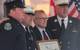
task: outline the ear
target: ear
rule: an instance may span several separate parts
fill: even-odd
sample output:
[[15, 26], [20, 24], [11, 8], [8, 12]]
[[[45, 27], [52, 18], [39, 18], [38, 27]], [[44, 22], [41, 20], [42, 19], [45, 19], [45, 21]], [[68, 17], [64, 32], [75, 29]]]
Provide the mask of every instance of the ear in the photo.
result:
[[34, 22], [36, 19], [34, 15], [33, 20]]
[[14, 16], [15, 14], [16, 13], [12, 10], [11, 9], [8, 15], [10, 16]]

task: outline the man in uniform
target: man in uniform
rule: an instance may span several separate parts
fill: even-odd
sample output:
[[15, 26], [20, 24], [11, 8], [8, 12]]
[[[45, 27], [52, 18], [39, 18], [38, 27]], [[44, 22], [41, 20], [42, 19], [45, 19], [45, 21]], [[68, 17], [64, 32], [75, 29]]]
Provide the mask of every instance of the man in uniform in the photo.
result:
[[[9, 19], [5, 21], [0, 24], [0, 50], [26, 50], [26, 46], [25, 43], [26, 45], [25, 38], [25, 32], [23, 28], [19, 22], [13, 18], [8, 14]], [[20, 5], [16, 5], [15, 3], [15, 1], [12, 2], [7, 4], [11, 5], [9, 6], [13, 6], [13, 7], [10, 8], [13, 9], [14, 9], [14, 6], [13, 5], [15, 5], [15, 7], [17, 7], [21, 8], [21, 6]], [[9, 13], [10, 13], [10, 12], [9, 11]]]
[[50, 17], [48, 21], [48, 27], [47, 28], [51, 30], [52, 33], [55, 33], [54, 38], [57, 38], [58, 39], [61, 46], [61, 50], [80, 50], [80, 42], [79, 44], [80, 40], [79, 37], [80, 39], [80, 20], [76, 19], [72, 17], [68, 16], [68, 8], [69, 0], [62, 0], [64, 1], [60, 0], [55, 0], [55, 3], [56, 7], [55, 5], [57, 16], [53, 17]]
[[26, 34], [25, 36], [26, 36], [27, 49], [28, 50], [35, 50], [36, 48], [36, 42], [34, 37], [33, 36], [33, 32], [34, 34], [33, 29], [31, 26], [31, 23], [34, 16], [34, 15], [33, 11], [31, 7], [26, 7], [28, 8], [24, 8], [24, 13], [23, 17], [25, 18], [22, 19], [23, 21], [21, 24], [25, 30]]
[[32, 21], [33, 15], [34, 17], [33, 11], [31, 7], [27, 7], [25, 8], [24, 8], [20, 9], [22, 8], [17, 8], [13, 9], [9, 12], [12, 12], [8, 14], [13, 18], [17, 20], [24, 29], [23, 29], [25, 33], [26, 38], [26, 42], [25, 40], [26, 44], [26, 49], [29, 50], [35, 50], [35, 38], [34, 40], [32, 33], [33, 35], [33, 31], [31, 26], [30, 25]]

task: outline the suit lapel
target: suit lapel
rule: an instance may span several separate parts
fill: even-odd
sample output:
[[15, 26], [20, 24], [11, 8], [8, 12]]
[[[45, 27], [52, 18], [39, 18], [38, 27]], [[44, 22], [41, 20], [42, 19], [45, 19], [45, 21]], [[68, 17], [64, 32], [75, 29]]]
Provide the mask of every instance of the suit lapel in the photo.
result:
[[68, 22], [67, 29], [69, 31], [70, 31], [72, 27], [72, 23], [73, 25], [72, 21], [73, 22], [69, 16]]
[[52, 39], [52, 36], [48, 29], [46, 29], [46, 31], [50, 39]]
[[54, 31], [53, 29], [54, 32], [57, 31], [60, 33], [60, 25], [56, 16], [53, 21], [54, 25], [53, 24], [54, 27]]
[[35, 40], [42, 40], [42, 37], [40, 32], [37, 27], [34, 27], [35, 33], [37, 39]]

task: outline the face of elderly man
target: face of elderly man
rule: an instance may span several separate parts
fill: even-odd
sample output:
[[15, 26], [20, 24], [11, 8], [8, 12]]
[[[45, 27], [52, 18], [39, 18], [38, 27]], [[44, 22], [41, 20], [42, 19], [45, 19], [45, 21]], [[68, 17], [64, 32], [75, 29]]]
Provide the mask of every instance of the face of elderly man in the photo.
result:
[[48, 18], [47, 16], [43, 11], [41, 12], [36, 11], [35, 13], [35, 17], [34, 21], [36, 26], [43, 28], [45, 28], [47, 26], [47, 22]]
[[56, 12], [59, 17], [64, 18], [68, 15], [68, 5], [56, 5]]

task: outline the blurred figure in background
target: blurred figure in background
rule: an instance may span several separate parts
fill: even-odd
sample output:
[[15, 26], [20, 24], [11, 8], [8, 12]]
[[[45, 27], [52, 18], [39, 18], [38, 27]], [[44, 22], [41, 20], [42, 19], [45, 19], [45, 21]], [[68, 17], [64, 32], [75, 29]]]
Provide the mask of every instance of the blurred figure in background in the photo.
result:
[[26, 46], [27, 50], [35, 50], [35, 41], [32, 34], [33, 34], [33, 31], [31, 25], [32, 20], [34, 16], [33, 11], [30, 7], [27, 7], [22, 9], [20, 8], [16, 8], [14, 11], [14, 9], [10, 11], [12, 13], [9, 14], [10, 16], [18, 21], [19, 21], [19, 22], [24, 29], [23, 29], [25, 33], [26, 39]]
[[24, 16], [23, 21], [21, 24], [25, 30], [26, 32], [26, 36], [25, 34], [26, 38], [27, 48], [27, 50], [35, 50], [36, 48], [36, 42], [34, 37], [33, 36], [33, 32], [34, 34], [33, 29], [31, 25], [32, 20], [34, 16], [34, 14], [32, 8], [28, 7], [26, 8], [24, 8], [24, 13], [23, 18]]

